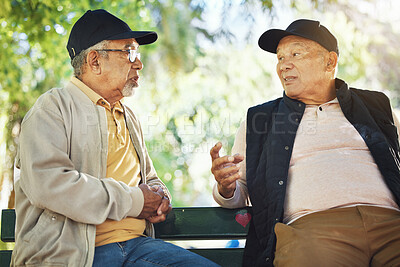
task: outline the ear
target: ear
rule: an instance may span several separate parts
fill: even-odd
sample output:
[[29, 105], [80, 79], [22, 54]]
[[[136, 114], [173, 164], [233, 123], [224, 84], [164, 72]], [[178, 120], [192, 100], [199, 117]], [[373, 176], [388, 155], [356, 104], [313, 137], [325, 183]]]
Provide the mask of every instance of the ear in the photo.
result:
[[100, 56], [98, 52], [94, 50], [93, 50], [89, 52], [86, 59], [87, 63], [88, 71], [90, 71], [95, 74], [101, 74], [101, 67], [100, 60]]
[[338, 60], [338, 56], [337, 56], [336, 52], [330, 51], [332, 52], [329, 52], [328, 56], [327, 67], [327, 71], [330, 72], [331, 72], [336, 68]]

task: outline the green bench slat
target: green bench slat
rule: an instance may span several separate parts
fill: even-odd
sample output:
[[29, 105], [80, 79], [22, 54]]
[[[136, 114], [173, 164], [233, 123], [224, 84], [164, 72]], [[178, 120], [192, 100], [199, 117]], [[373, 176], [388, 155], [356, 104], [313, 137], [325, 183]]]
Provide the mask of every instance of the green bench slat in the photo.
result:
[[1, 240], [4, 242], [14, 242], [15, 240], [15, 220], [16, 222], [15, 215], [15, 210], [13, 209], [4, 209], [6, 210], [2, 210], [1, 225]]
[[227, 209], [219, 207], [190, 207], [186, 208], [174, 208], [168, 215], [166, 221], [161, 223], [155, 224], [155, 229], [156, 237], [165, 240], [181, 240], [212, 239], [244, 239], [247, 234], [249, 225], [243, 226], [237, 221], [235, 217], [249, 212], [251, 208], [233, 209]]
[[4, 267], [9, 266], [10, 266], [11, 261], [11, 257], [12, 251], [10, 250], [0, 250], [0, 266]]
[[[155, 229], [156, 237], [165, 240], [173, 240], [177, 241], [184, 240], [211, 240], [244, 239], [248, 231], [248, 222], [250, 217], [251, 207], [236, 209], [227, 209], [219, 207], [187, 207], [183, 208], [173, 208], [167, 217], [166, 221], [154, 225]], [[207, 258], [223, 266], [241, 266], [243, 253], [243, 248], [194, 248], [189, 250]], [[15, 209], [2, 210], [1, 227], [1, 240], [4, 242], [15, 242]], [[0, 266], [9, 266], [12, 251], [4, 250], [0, 252]]]
[[[244, 227], [236, 221], [236, 215], [249, 212], [251, 208], [235, 209], [226, 209], [219, 207], [190, 207], [186, 208], [174, 208], [167, 217], [166, 221], [155, 225], [156, 233], [156, 237], [167, 240], [182, 240], [205, 239], [236, 239], [245, 238], [248, 230], [248, 225]], [[1, 240], [4, 242], [15, 242], [15, 213], [14, 209], [2, 210], [1, 231]]]

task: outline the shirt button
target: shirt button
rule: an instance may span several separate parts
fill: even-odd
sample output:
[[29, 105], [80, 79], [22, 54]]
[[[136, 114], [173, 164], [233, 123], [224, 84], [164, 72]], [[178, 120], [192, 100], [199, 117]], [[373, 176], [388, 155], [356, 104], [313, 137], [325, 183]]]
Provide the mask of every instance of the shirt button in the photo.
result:
[[279, 221], [279, 219], [277, 218], [275, 218], [275, 221]]
[[283, 185], [284, 183], [282, 180], [278, 182], [279, 185]]
[[285, 150], [289, 150], [289, 146], [285, 146], [284, 150], [285, 148]]
[[300, 120], [297, 118], [296, 117], [295, 122], [298, 122]]
[[301, 107], [302, 107], [302, 104], [299, 103], [298, 106]]
[[52, 216], [51, 219], [53, 221], [57, 220], [56, 219], [56, 216]]
[[267, 262], [268, 262], [270, 258], [268, 257], [264, 260]]

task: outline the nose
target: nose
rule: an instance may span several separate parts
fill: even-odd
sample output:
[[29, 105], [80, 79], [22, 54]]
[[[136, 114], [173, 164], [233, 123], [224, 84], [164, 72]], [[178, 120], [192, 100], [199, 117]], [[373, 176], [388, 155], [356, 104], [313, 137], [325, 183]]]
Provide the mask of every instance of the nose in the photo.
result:
[[132, 64], [132, 68], [136, 70], [142, 70], [143, 68], [143, 64], [141, 60], [137, 57], [133, 63]]
[[293, 66], [292, 62], [288, 59], [285, 59], [281, 60], [278, 64], [278, 66], [279, 70], [283, 71], [292, 69], [293, 67]]

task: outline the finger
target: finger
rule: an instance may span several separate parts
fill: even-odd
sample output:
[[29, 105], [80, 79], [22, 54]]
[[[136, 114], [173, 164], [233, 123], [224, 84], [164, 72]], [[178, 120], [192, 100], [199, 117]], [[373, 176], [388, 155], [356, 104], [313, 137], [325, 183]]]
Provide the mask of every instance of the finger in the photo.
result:
[[142, 190], [146, 190], [151, 188], [146, 184], [142, 183], [141, 183], [138, 187], [142, 189]]
[[168, 213], [169, 207], [171, 206], [168, 198], [164, 197], [160, 205], [157, 210], [157, 215], [165, 214]]
[[244, 156], [238, 153], [232, 156], [226, 155], [228, 156], [221, 157], [215, 160], [213, 163], [216, 167], [217, 165], [220, 166], [225, 164], [228, 165], [237, 164], [243, 161], [244, 160]]
[[233, 197], [235, 189], [236, 189], [236, 180], [238, 180], [241, 176], [240, 172], [236, 174], [223, 179], [220, 183], [218, 183], [217, 189], [218, 187], [218, 191], [222, 196], [226, 198], [230, 198]]
[[152, 209], [143, 209], [142, 211], [137, 218], [145, 219], [152, 216], [157, 216], [157, 213], [155, 209], [154, 210]]
[[218, 158], [219, 158], [219, 152], [222, 147], [222, 143], [220, 142], [219, 142], [213, 146], [210, 151], [210, 153], [212, 160], [213, 161]]
[[157, 192], [159, 190], [160, 186], [156, 185], [154, 185], [150, 187], [153, 192]]
[[224, 157], [220, 157], [214, 160], [213, 159], [211, 171], [218, 170], [223, 168], [227, 166], [228, 165], [233, 163], [235, 159], [235, 157], [231, 156], [222, 156]]
[[156, 192], [161, 196], [164, 197], [165, 195], [165, 194], [162, 187], [160, 186], [158, 186], [158, 188]]
[[160, 198], [161, 196], [161, 200], [165, 195], [165, 194], [161, 186], [157, 185], [154, 185], [150, 187], [152, 192], [153, 193], [159, 196]]
[[217, 182], [220, 180], [232, 175], [236, 174], [240, 170], [240, 166], [236, 165], [231, 165], [233, 166], [228, 166], [224, 168], [218, 169], [220, 170], [215, 170], [213, 173]]
[[154, 223], [158, 223], [162, 222], [166, 220], [166, 214], [162, 214], [162, 215], [151, 216], [147, 218], [148, 221], [154, 224]]
[[223, 187], [225, 188], [236, 187], [236, 185], [235, 185], [237, 180], [240, 179], [241, 175], [241, 172], [237, 172], [239, 173], [236, 173], [220, 180], [219, 184]]
[[244, 156], [238, 153], [234, 155], [233, 154], [234, 159], [233, 163], [236, 164], [237, 164], [243, 161], [244, 160]]

